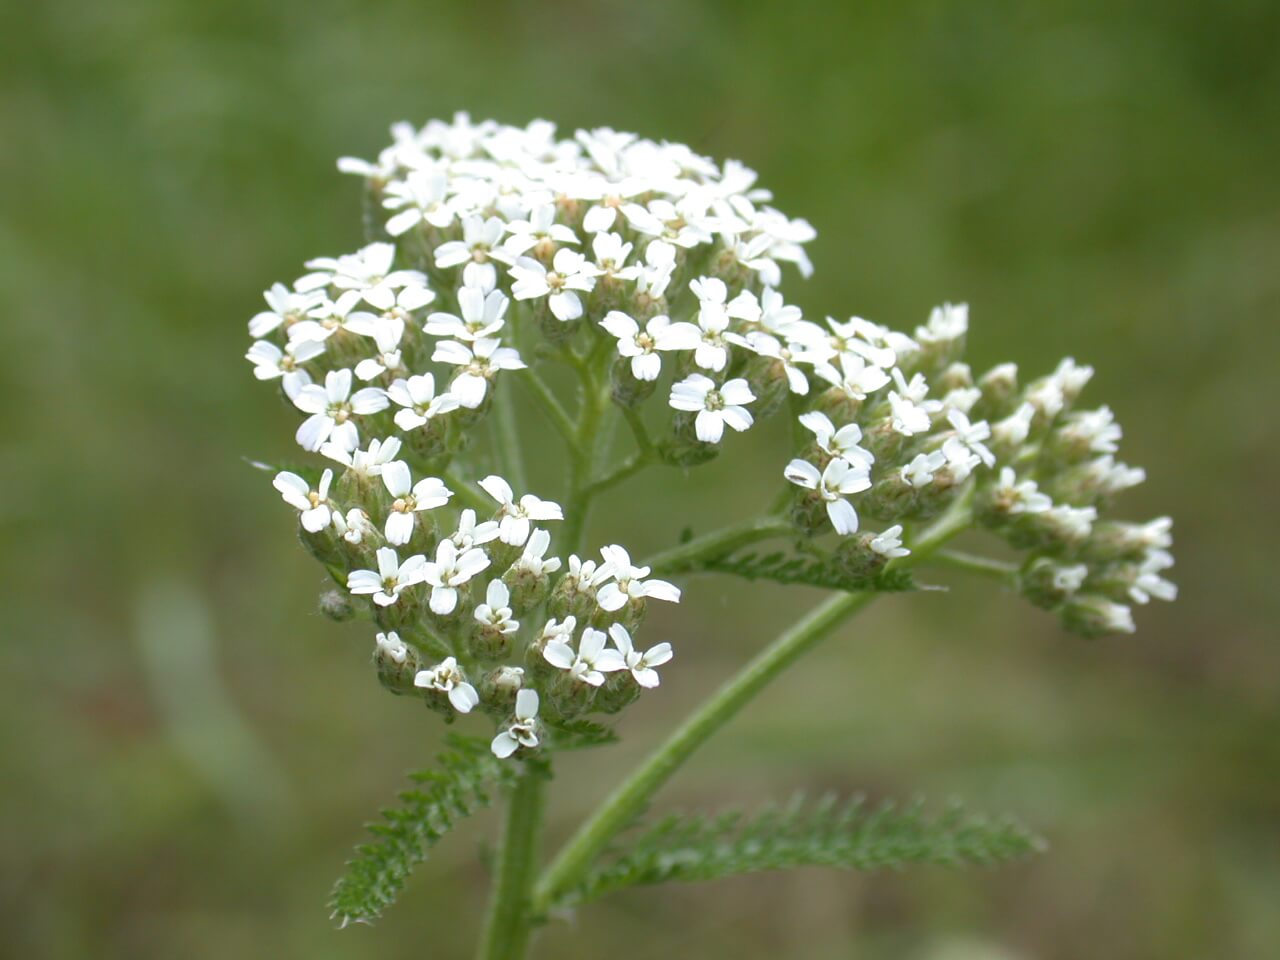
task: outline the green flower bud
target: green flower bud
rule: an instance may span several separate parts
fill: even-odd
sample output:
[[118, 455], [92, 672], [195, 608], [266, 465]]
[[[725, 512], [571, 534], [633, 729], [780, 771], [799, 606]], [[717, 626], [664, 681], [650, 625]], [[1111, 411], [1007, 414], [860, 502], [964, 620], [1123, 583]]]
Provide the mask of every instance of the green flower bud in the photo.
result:
[[1088, 567], [1083, 564], [1064, 565], [1045, 557], [1033, 557], [1027, 561], [1018, 577], [1018, 586], [1020, 593], [1033, 604], [1044, 609], [1053, 609], [1074, 596], [1085, 582], [1089, 572]]
[[415, 692], [414, 679], [420, 667], [419, 657], [415, 650], [403, 642], [396, 632], [391, 631], [377, 634], [373, 659], [378, 679], [382, 686], [393, 694], [402, 695]]
[[335, 621], [342, 622], [352, 619], [355, 615], [356, 611], [349, 593], [335, 589], [331, 589], [321, 593], [319, 597], [319, 609], [323, 615]]
[[1130, 607], [1094, 594], [1077, 595], [1066, 603], [1060, 611], [1061, 622], [1066, 630], [1091, 638], [1122, 633], [1133, 633], [1135, 628]]

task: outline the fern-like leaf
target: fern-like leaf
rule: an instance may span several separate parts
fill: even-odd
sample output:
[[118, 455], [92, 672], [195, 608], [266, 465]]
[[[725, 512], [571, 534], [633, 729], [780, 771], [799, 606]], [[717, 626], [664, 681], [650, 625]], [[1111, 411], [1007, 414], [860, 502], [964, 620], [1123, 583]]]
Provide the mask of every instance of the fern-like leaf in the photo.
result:
[[737, 556], [714, 558], [706, 562], [705, 569], [737, 576], [750, 580], [766, 579], [785, 584], [804, 584], [831, 590], [850, 592], [857, 591], [901, 592], [922, 589], [915, 581], [909, 570], [902, 568], [889, 568], [872, 577], [851, 577], [836, 564], [829, 560], [790, 555], [781, 551], [766, 554], [746, 553]]
[[816, 865], [860, 870], [893, 869], [920, 863], [954, 866], [992, 864], [1020, 858], [1043, 849], [1043, 841], [1012, 820], [987, 818], [967, 813], [955, 803], [939, 814], [929, 815], [919, 801], [900, 807], [890, 803], [870, 810], [860, 797], [841, 803], [831, 796], [811, 804], [799, 796], [787, 804], [768, 808], [751, 819], [736, 811], [716, 815], [670, 816], [647, 828], [626, 847], [605, 854], [600, 864], [560, 900], [559, 907], [584, 903], [626, 887], [678, 881], [695, 882], [748, 873]]
[[353, 922], [369, 923], [378, 918], [395, 900], [414, 867], [426, 858], [426, 852], [460, 819], [489, 804], [489, 786], [505, 787], [513, 781], [515, 765], [501, 763], [491, 754], [487, 741], [457, 736], [449, 737], [450, 750], [440, 755], [436, 769], [410, 775], [416, 786], [399, 794], [399, 806], [382, 811], [383, 821], [367, 825], [375, 840], [357, 847], [344, 875], [336, 883], [328, 900], [332, 918], [344, 927]]

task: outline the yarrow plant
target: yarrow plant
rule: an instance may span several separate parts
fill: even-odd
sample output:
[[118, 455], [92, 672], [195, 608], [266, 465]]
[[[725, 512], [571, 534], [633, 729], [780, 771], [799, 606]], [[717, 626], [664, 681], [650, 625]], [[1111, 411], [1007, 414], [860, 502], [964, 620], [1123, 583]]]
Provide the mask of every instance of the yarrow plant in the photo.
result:
[[[336, 619], [368, 618], [376, 677], [387, 690], [485, 733], [453, 738], [437, 769], [419, 775], [335, 887], [330, 907], [339, 923], [372, 920], [395, 899], [411, 869], [457, 818], [505, 793], [509, 809], [480, 957], [523, 957], [536, 927], [559, 912], [625, 886], [819, 863], [860, 869], [914, 862], [987, 863], [1031, 852], [1038, 841], [1015, 823], [948, 811], [801, 800], [757, 816], [673, 817], [626, 837], [652, 796], [679, 765], [778, 674], [881, 592], [913, 590], [915, 567], [941, 563], [997, 578], [1086, 637], [1133, 631], [1132, 605], [1174, 598], [1169, 518], [1134, 524], [1110, 516], [1114, 499], [1145, 476], [1116, 458], [1121, 431], [1110, 410], [1078, 405], [1093, 370], [1070, 360], [1026, 382], [1012, 363], [976, 375], [964, 361], [968, 307], [943, 304], [909, 334], [858, 317], [810, 319], [782, 294], [784, 271], [808, 277], [811, 225], [777, 211], [752, 170], [732, 160], [719, 165], [684, 146], [601, 128], [558, 139], [550, 122], [519, 128], [457, 116], [454, 121], [392, 127], [394, 141], [373, 161], [342, 159], [338, 168], [364, 180], [369, 237], [356, 252], [308, 261], [304, 276], [266, 291], [267, 309], [250, 319], [247, 359], [299, 418], [294, 441], [316, 460], [274, 472], [273, 484], [296, 515], [299, 538], [335, 581], [321, 608]], [[832, 595], [729, 678], [585, 823], [538, 875], [545, 786], [558, 753], [612, 742], [612, 720], [641, 696], [661, 696], [662, 677], [680, 662], [670, 637], [644, 635], [648, 608], [681, 601], [680, 579], [704, 572], [825, 587]], [[778, 500], [761, 515], [686, 539], [639, 563], [618, 543], [588, 549], [583, 537], [592, 502], [641, 470], [666, 465], [692, 469], [720, 455], [743, 432], [774, 415], [791, 421], [791, 448], [777, 453]], [[529, 489], [516, 406], [531, 405], [562, 444], [565, 484], [555, 491]], [[1004, 542], [997, 556], [954, 552], [948, 542], [972, 528]]]

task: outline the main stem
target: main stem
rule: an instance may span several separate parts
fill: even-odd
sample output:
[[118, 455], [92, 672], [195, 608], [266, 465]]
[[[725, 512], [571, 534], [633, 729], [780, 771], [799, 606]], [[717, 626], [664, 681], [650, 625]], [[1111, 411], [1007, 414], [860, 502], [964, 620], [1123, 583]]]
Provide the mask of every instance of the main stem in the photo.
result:
[[478, 960], [518, 960], [525, 956], [532, 930], [531, 888], [539, 866], [539, 846], [545, 798], [546, 772], [531, 763], [525, 763], [510, 799], [503, 839], [499, 854], [488, 918], [477, 956]]

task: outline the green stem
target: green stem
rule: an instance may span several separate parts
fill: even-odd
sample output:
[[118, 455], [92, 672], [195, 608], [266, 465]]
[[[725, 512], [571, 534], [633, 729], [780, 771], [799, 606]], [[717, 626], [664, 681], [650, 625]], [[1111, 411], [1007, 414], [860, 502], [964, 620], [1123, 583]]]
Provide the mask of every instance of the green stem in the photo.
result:
[[526, 762], [510, 798], [505, 830], [497, 864], [489, 912], [477, 956], [478, 960], [519, 960], [525, 956], [532, 931], [535, 912], [531, 910], [531, 890], [538, 866], [540, 838], [544, 810], [546, 773], [540, 766]]
[[[578, 882], [614, 836], [638, 816], [653, 795], [696, 750], [758, 694], [772, 680], [825, 637], [844, 620], [869, 604], [879, 594], [871, 593], [836, 594], [820, 604], [755, 657], [678, 728], [604, 803], [594, 816], [585, 823], [551, 863], [536, 886], [533, 901], [535, 914], [547, 911]], [[972, 520], [966, 497], [912, 542], [912, 555], [897, 564], [908, 565], [931, 557], [942, 544], [966, 528]]]
[[930, 559], [935, 563], [987, 577], [1005, 583], [1012, 583], [1018, 572], [1018, 566], [1000, 560], [954, 550], [940, 550]]
[[573, 423], [560, 402], [548, 386], [533, 369], [521, 370], [521, 378], [567, 444], [571, 451], [576, 449], [577, 440]]
[[738, 713], [766, 684], [831, 631], [840, 622], [870, 602], [876, 594], [839, 594], [826, 600], [766, 648], [698, 710], [659, 749], [606, 800], [596, 815], [581, 828], [548, 868], [534, 891], [534, 910], [540, 912], [549, 909], [560, 896], [572, 888], [617, 832], [629, 824], [643, 809], [651, 797], [698, 747]]
[[703, 561], [722, 557], [745, 545], [785, 534], [791, 530], [791, 524], [785, 519], [774, 514], [726, 527], [701, 536], [651, 556], [644, 561], [644, 565], [650, 566], [655, 573], [672, 574], [693, 571]]
[[505, 384], [500, 387], [495, 384], [494, 410], [496, 422], [497, 462], [505, 477], [516, 491], [528, 492], [528, 485], [523, 458], [519, 431], [512, 394]]

